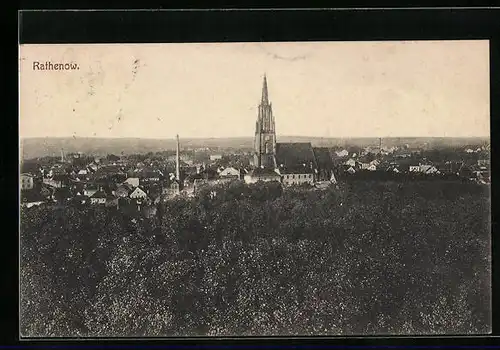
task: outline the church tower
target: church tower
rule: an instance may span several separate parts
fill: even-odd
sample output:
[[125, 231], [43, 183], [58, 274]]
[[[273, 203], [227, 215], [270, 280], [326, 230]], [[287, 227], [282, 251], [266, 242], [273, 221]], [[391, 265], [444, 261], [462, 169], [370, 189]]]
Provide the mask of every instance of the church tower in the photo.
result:
[[276, 143], [275, 122], [272, 110], [272, 105], [269, 101], [266, 75], [264, 76], [261, 101], [258, 107], [258, 117], [256, 125], [254, 144], [254, 165], [257, 167], [272, 168], [276, 168], [276, 161], [275, 157], [276, 151]]

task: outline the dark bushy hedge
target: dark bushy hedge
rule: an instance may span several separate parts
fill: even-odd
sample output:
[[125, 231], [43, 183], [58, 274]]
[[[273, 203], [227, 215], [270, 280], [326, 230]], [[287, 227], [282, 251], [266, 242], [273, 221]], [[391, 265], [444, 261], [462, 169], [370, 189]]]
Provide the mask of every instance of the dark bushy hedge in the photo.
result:
[[357, 181], [324, 191], [282, 190], [278, 184], [248, 186], [238, 183], [202, 191], [197, 198], [176, 200], [163, 204], [156, 219], [132, 222], [128, 216], [112, 208], [40, 208], [22, 209], [21, 217], [21, 331], [24, 336], [259, 335], [322, 334], [422, 334], [487, 332], [490, 326], [490, 272], [489, 189], [478, 185], [439, 181], [410, 183]]

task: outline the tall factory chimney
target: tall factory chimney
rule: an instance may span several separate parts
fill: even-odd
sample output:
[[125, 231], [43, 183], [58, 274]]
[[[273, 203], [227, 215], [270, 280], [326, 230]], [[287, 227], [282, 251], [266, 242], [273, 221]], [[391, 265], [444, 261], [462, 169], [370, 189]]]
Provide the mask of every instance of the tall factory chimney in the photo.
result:
[[62, 147], [61, 150], [61, 163], [64, 163], [64, 151]]
[[180, 148], [179, 139], [179, 135], [176, 135], [176, 179], [180, 184]]

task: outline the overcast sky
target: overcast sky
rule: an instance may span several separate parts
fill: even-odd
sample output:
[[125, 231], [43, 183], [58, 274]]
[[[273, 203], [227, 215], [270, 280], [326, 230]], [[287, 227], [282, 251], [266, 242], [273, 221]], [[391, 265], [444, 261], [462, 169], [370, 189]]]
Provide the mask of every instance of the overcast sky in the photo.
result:
[[[69, 136], [171, 138], [179, 133], [181, 137], [230, 137], [253, 136], [261, 92], [263, 75], [267, 74], [270, 100], [273, 106], [278, 135], [338, 137], [380, 137], [429, 136], [444, 137], [489, 136], [489, 43], [485, 41], [423, 41], [419, 42], [345, 42], [185, 44], [26, 45], [20, 46], [20, 137], [62, 137]], [[33, 61], [76, 62], [81, 69], [73, 71], [33, 71]]]

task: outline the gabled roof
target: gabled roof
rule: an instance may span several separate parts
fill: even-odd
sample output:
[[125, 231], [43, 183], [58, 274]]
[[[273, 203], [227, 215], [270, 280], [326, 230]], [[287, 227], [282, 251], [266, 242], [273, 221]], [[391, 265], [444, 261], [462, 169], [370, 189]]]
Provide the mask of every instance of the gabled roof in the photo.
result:
[[308, 143], [276, 143], [276, 162], [279, 167], [282, 163], [286, 167], [293, 167], [299, 165], [305, 164], [309, 166], [312, 162], [313, 167], [317, 166], [316, 158], [311, 143], [307, 142]]
[[139, 180], [139, 177], [133, 176], [128, 176], [124, 182], [124, 183], [130, 180]]
[[330, 168], [334, 166], [333, 158], [329, 148], [325, 147], [313, 147], [313, 152], [316, 159], [316, 164], [321, 168]]
[[132, 190], [135, 188], [133, 185], [127, 182], [124, 182], [120, 184], [119, 183], [118, 187], [122, 187], [127, 189]]
[[272, 169], [268, 168], [256, 168], [249, 172], [248, 175], [253, 176], [266, 176], [279, 177], [281, 176]]
[[433, 169], [438, 170], [432, 165], [421, 165], [420, 168], [421, 171], [425, 173], [428, 172]]
[[222, 167], [221, 172], [228, 171], [235, 171], [239, 172], [240, 170], [234, 167], [230, 166], [229, 167], [223, 168]]
[[143, 189], [141, 187], [137, 187], [128, 195], [132, 195], [135, 192], [141, 192], [145, 194], [146, 196], [147, 194], [147, 192]]
[[92, 198], [107, 198], [108, 196], [104, 191], [100, 190], [98, 190], [98, 191], [94, 193], [91, 197]]

